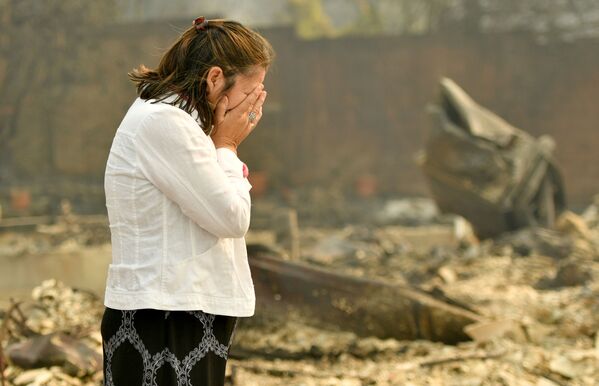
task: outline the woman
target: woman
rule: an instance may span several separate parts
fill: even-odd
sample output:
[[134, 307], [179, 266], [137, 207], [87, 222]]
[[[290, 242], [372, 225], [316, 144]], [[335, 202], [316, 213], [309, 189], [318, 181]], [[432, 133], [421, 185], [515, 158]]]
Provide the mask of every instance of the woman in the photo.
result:
[[237, 148], [260, 121], [266, 94], [262, 83], [274, 55], [271, 45], [260, 35], [236, 22], [221, 20], [207, 20], [202, 17], [196, 19], [164, 55], [155, 71], [142, 66], [129, 74], [139, 95], [127, 112], [115, 135], [107, 162], [105, 177], [105, 191], [112, 241], [113, 256], [108, 271], [101, 332], [103, 341], [105, 385], [110, 386], [163, 385], [223, 385], [226, 361], [238, 318], [253, 316], [255, 298], [244, 239], [250, 220], [250, 198], [247, 166], [237, 157]]

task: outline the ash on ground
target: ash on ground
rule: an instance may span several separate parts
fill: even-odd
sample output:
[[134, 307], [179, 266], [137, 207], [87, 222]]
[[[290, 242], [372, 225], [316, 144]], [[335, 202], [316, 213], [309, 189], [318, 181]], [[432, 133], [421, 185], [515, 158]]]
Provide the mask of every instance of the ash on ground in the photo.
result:
[[[350, 331], [322, 329], [293, 314], [243, 318], [235, 335], [227, 367], [227, 385], [536, 385], [596, 385], [599, 378], [599, 202], [593, 203], [580, 215], [565, 211], [552, 229], [534, 227], [503, 234], [493, 239], [478, 240], [465, 220], [458, 217], [439, 217], [420, 201], [414, 207], [425, 212], [426, 220], [414, 225], [414, 213], [408, 213], [411, 206], [396, 202], [385, 209], [392, 217], [378, 216], [376, 226], [300, 227], [294, 242], [289, 233], [265, 228], [247, 234], [247, 242], [266, 245], [284, 259], [295, 259], [351, 276], [374, 278], [391, 283], [413, 286], [466, 306], [492, 322], [470, 331], [473, 340], [453, 345], [421, 340], [402, 340], [361, 337]], [[0, 340], [5, 367], [3, 373], [7, 385], [102, 385], [100, 320], [104, 308], [99, 296], [50, 279], [33, 290], [30, 298], [15, 300], [1, 312]], [[16, 235], [14, 244], [7, 243], [5, 233], [2, 251], [16, 258], [22, 253], [35, 253], [33, 236]], [[70, 243], [87, 249], [87, 237]], [[44, 347], [48, 355], [36, 354], [31, 347]], [[51, 248], [53, 244], [46, 239], [38, 248]], [[55, 236], [61, 246], [68, 241]], [[290, 246], [299, 245], [292, 254]]]

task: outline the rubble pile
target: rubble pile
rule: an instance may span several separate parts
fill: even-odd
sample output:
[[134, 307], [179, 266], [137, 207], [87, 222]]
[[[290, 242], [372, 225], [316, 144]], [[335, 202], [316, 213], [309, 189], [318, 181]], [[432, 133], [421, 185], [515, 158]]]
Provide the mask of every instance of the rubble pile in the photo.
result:
[[[344, 325], [324, 330], [299, 313], [258, 312], [255, 318], [242, 318], [234, 338], [227, 370], [227, 384], [232, 385], [439, 385], [596, 385], [599, 378], [599, 199], [598, 195], [594, 203], [579, 216], [571, 212], [564, 212], [551, 228], [530, 227], [502, 234], [492, 239], [479, 240], [464, 218], [431, 215], [419, 223], [411, 217], [409, 224], [387, 218], [382, 222], [378, 213], [374, 225], [355, 225], [337, 228], [301, 228], [299, 234], [300, 251], [296, 258], [303, 263], [352, 277], [375, 279], [386, 283], [411, 286], [444, 301], [471, 310], [483, 319], [464, 328], [471, 341], [452, 344], [422, 340], [405, 340], [361, 336]], [[0, 311], [0, 352], [7, 365], [3, 373], [7, 385], [102, 385], [100, 320], [103, 307], [99, 298], [91, 293], [68, 287], [55, 280], [47, 280], [34, 289], [30, 300], [12, 303], [8, 309]], [[275, 255], [289, 244], [277, 230], [248, 233], [248, 247], [258, 242]], [[291, 259], [291, 255], [282, 253], [282, 259]]]
[[110, 242], [110, 234], [107, 225], [107, 219], [102, 220], [94, 220], [94, 222], [84, 223], [80, 223], [76, 221], [69, 223], [62, 221], [50, 225], [42, 224], [37, 224], [32, 231], [26, 232], [15, 230], [2, 230], [0, 227], [0, 256], [7, 257], [16, 257], [26, 255], [32, 255], [41, 254], [53, 251], [76, 251], [82, 248], [95, 245], [102, 245]]
[[8, 365], [3, 372], [8, 385], [66, 386], [90, 385], [102, 385], [102, 350], [99, 326], [102, 310], [102, 304], [96, 295], [71, 288], [53, 279], [48, 279], [32, 290], [32, 300], [18, 302], [12, 301], [9, 308], [1, 312], [2, 322], [0, 341], [3, 347], [3, 358]]
[[417, 159], [427, 179], [431, 194], [442, 212], [459, 214], [468, 219], [476, 229], [478, 234], [485, 237], [495, 237], [504, 232], [531, 226], [553, 227], [556, 217], [566, 210], [565, 186], [555, 156], [556, 142], [551, 136], [545, 135], [535, 138], [525, 131], [513, 126], [496, 114], [474, 101], [462, 88], [449, 78], [442, 78], [440, 82], [440, 92], [437, 104], [431, 107], [430, 112], [436, 123]]
[[468, 326], [466, 330], [472, 341], [451, 345], [422, 340], [410, 341], [359, 337], [348, 331], [328, 331], [313, 327], [310, 321], [279, 323], [275, 320], [240, 329], [234, 345], [238, 357], [231, 361], [233, 383], [241, 385], [277, 385], [283, 377], [288, 384], [318, 385], [596, 385], [599, 376], [599, 197], [581, 216], [564, 211], [553, 228], [531, 227], [502, 234], [495, 238], [478, 241], [471, 232], [463, 232], [462, 221], [445, 221], [436, 225], [408, 226], [388, 225], [375, 228], [355, 225], [339, 229], [301, 229], [301, 260], [353, 276], [375, 278], [392, 283], [416, 286], [440, 298], [469, 308], [485, 317], [487, 321]]

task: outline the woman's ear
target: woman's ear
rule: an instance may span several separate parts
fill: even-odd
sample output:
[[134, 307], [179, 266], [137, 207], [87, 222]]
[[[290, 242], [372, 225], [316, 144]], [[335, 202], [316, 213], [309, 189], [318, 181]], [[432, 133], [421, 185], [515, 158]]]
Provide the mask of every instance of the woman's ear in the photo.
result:
[[214, 66], [209, 69], [206, 80], [207, 82], [207, 94], [210, 99], [217, 99], [220, 94], [223, 90], [225, 85], [225, 79], [224, 74], [221, 68], [217, 66]]

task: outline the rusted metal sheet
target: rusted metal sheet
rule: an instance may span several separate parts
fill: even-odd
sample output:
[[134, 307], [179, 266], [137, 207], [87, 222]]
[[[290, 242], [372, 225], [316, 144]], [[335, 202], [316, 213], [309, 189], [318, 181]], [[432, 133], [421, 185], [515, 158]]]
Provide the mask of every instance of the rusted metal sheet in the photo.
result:
[[249, 261], [257, 298], [256, 314], [289, 313], [297, 314], [310, 323], [325, 327], [352, 331], [361, 336], [376, 336], [382, 338], [411, 339], [423, 339], [453, 343], [469, 339], [463, 330], [466, 325], [483, 320], [481, 316], [467, 309], [438, 300], [422, 291], [374, 280], [347, 276], [304, 263], [287, 261], [281, 259], [260, 251], [259, 247], [248, 245]]
[[459, 86], [449, 79], [442, 79], [441, 84], [441, 94], [439, 104], [430, 110], [436, 123], [420, 159], [420, 164], [428, 180], [433, 197], [442, 211], [460, 214], [470, 221], [480, 237], [490, 237], [505, 231], [533, 225], [551, 226], [556, 218], [566, 207], [563, 182], [552, 154], [555, 146], [553, 139], [546, 135], [536, 139], [525, 132], [514, 127], [490, 111], [474, 102]]

